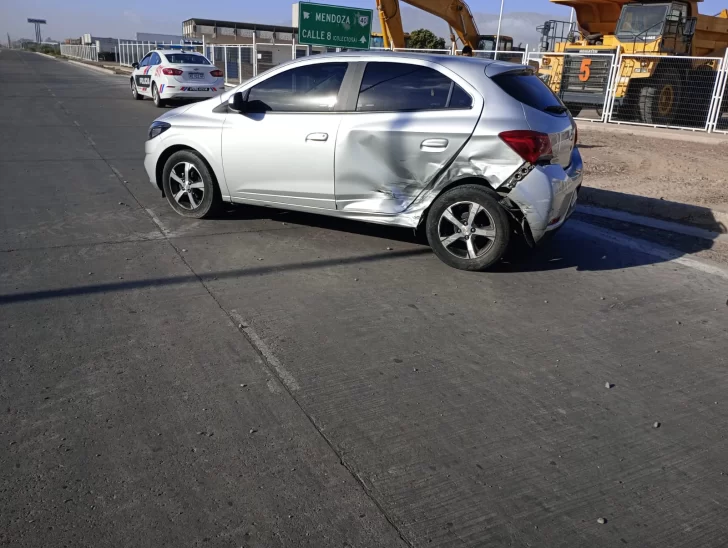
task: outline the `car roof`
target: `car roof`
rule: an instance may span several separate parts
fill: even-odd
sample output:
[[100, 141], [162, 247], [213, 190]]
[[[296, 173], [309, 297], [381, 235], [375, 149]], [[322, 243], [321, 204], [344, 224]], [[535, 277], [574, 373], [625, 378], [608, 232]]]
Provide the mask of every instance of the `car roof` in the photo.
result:
[[293, 64], [306, 61], [313, 61], [331, 59], [342, 59], [365, 62], [370, 61], [397, 60], [401, 61], [414, 60], [427, 61], [447, 68], [467, 79], [479, 79], [485, 75], [492, 76], [499, 73], [517, 70], [529, 70], [529, 66], [502, 61], [496, 61], [477, 57], [457, 56], [446, 54], [420, 53], [406, 52], [357, 50], [333, 53], [325, 53], [303, 57], [290, 61], [284, 64]]

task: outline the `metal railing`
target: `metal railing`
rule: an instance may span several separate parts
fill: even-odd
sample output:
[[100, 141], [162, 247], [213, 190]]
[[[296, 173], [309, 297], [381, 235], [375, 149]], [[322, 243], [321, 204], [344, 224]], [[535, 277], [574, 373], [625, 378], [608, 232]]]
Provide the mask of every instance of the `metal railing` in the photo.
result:
[[537, 68], [540, 77], [561, 99], [575, 118], [606, 123], [625, 124], [696, 131], [728, 133], [728, 53], [723, 57], [662, 56], [653, 54], [632, 54], [616, 55], [609, 53], [589, 52], [575, 53], [533, 52], [527, 56], [527, 63]]
[[94, 45], [74, 45], [60, 44], [60, 51], [61, 55], [71, 58], [87, 61], [98, 61], [98, 56], [97, 47]]
[[[150, 51], [161, 48], [174, 46], [180, 47], [179, 43], [168, 42], [124, 40], [119, 39], [116, 54], [120, 65], [130, 67], [133, 63], [137, 63]], [[193, 48], [201, 53], [203, 52], [203, 45], [184, 45], [185, 49]]]
[[607, 107], [611, 101], [609, 95], [614, 74], [615, 53], [573, 53], [531, 52], [527, 58], [527, 64], [538, 68], [541, 80], [548, 85], [569, 109], [575, 119], [605, 122], [607, 115]]
[[717, 104], [721, 104], [716, 92], [725, 76], [722, 58], [715, 57], [707, 58], [680, 56], [662, 56], [638, 54], [621, 55], [616, 68], [616, 77], [611, 90], [611, 102], [608, 121], [612, 123], [621, 123], [654, 127], [664, 127], [707, 132], [714, 124]]

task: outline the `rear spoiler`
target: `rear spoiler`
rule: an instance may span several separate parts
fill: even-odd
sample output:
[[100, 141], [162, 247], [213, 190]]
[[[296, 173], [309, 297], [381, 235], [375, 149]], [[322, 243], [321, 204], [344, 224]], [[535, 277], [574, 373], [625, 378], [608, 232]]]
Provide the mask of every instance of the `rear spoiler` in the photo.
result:
[[519, 65], [511, 63], [501, 62], [494, 62], [487, 65], [485, 71], [486, 76], [490, 78], [505, 73], [514, 73], [524, 75], [531, 75], [535, 74], [534, 67], [525, 65]]

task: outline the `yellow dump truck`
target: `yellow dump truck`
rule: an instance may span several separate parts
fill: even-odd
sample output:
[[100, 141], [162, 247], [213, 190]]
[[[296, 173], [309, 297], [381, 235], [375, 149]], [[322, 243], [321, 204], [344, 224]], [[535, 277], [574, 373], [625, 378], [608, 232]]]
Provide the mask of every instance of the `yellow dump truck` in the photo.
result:
[[[623, 0], [550, 0], [555, 3], [575, 8], [578, 30], [572, 33], [566, 41], [556, 43], [552, 54], [544, 54], [539, 67], [540, 77], [556, 92], [575, 115], [587, 107], [601, 111], [606, 97], [612, 57], [597, 54], [625, 55], [616, 77], [614, 112], [626, 119], [650, 124], [669, 125], [684, 123], [695, 125], [705, 124], [719, 63], [707, 57], [723, 57], [728, 46], [728, 9], [714, 17], [698, 14], [698, 2], [631, 2]], [[573, 55], [556, 55], [556, 53], [577, 54]]]

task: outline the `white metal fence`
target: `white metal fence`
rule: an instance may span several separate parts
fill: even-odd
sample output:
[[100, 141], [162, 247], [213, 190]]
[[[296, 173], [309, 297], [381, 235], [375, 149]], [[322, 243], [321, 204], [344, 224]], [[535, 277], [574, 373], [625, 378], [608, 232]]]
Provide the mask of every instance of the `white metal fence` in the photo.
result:
[[[130, 66], [134, 63], [138, 63], [149, 51], [165, 47], [180, 47], [179, 43], [129, 40], [119, 40], [116, 52], [118, 63], [123, 66]], [[203, 46], [193, 46], [185, 45], [185, 49], [193, 48], [200, 52], [203, 52]]]
[[608, 103], [609, 92], [614, 74], [614, 63], [615, 55], [611, 53], [533, 53], [528, 54], [527, 63], [539, 69], [539, 76], [561, 99], [569, 109], [574, 118], [593, 121], [605, 121], [607, 113], [605, 107]]
[[267, 70], [293, 59], [327, 52], [328, 48], [302, 45], [294, 43], [267, 43], [263, 44], [243, 45], [236, 44], [222, 45], [204, 45], [204, 53], [215, 66], [225, 73], [225, 85], [237, 85]]
[[60, 51], [61, 55], [71, 58], [88, 61], [98, 61], [98, 56], [97, 47], [92, 45], [74, 45], [60, 44]]
[[537, 68], [541, 79], [558, 95], [576, 118], [598, 122], [672, 128], [695, 131], [728, 133], [728, 96], [726, 92], [728, 77], [728, 56], [703, 58], [682, 56], [662, 56], [651, 54], [612, 55], [595, 52], [569, 53], [547, 53], [529, 53], [526, 63]]

